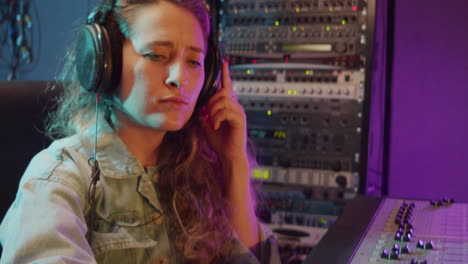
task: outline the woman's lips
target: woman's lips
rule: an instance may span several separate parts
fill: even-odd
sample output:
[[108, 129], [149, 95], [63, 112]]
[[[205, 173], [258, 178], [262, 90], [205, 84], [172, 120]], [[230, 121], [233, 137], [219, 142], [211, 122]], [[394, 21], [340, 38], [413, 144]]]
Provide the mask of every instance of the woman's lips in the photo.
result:
[[161, 111], [168, 110], [176, 110], [185, 108], [188, 106], [188, 102], [182, 98], [179, 98], [171, 97], [169, 98], [163, 98], [159, 99], [156, 103], [157, 109]]

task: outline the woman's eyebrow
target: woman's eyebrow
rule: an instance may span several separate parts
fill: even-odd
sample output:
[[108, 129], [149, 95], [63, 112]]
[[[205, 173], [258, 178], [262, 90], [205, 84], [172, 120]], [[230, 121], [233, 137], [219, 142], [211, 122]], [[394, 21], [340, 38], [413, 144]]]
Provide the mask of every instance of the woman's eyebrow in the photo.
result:
[[[147, 45], [148, 47], [155, 46], [163, 46], [172, 47], [175, 45], [170, 41], [152, 41]], [[192, 51], [200, 53], [205, 54], [205, 53], [204, 49], [198, 46], [194, 45], [189, 45], [187, 48]]]

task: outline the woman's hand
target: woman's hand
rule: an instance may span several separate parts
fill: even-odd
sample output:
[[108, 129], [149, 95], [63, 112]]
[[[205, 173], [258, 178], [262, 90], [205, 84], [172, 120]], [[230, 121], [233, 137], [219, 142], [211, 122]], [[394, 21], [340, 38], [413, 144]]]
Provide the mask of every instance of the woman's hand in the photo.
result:
[[224, 175], [226, 177], [228, 185], [226, 197], [230, 202], [230, 221], [234, 229], [240, 240], [246, 247], [251, 248], [259, 243], [259, 233], [256, 215], [255, 214], [255, 201], [252, 194], [250, 183], [248, 158], [246, 149], [247, 135], [246, 116], [243, 108], [236, 99], [229, 74], [228, 62], [223, 64], [221, 85], [218, 90], [208, 101], [206, 107], [202, 108], [200, 119], [208, 141], [213, 150], [216, 151], [220, 159]]
[[229, 65], [224, 61], [222, 69], [220, 86], [215, 94], [209, 99], [207, 104], [201, 110], [200, 120], [209, 144], [218, 155], [222, 161], [229, 161], [246, 160], [247, 156], [246, 144], [247, 140], [246, 121], [246, 116], [243, 108], [238, 102], [232, 87], [232, 82], [229, 73]]

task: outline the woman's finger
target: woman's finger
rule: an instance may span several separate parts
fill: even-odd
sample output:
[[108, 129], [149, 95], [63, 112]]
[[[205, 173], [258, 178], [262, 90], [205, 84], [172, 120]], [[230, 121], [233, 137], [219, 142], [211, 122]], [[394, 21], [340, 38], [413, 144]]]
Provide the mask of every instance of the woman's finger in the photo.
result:
[[226, 121], [233, 127], [240, 127], [245, 123], [243, 114], [232, 110], [233, 109], [224, 108], [219, 110], [209, 119], [211, 119], [212, 129], [216, 131], [220, 127], [222, 122]]
[[232, 96], [226, 95], [219, 95], [221, 96], [214, 97], [209, 100], [209, 102], [206, 107], [207, 111], [207, 113], [211, 116], [215, 115], [215, 113], [223, 109], [226, 109], [231, 110], [237, 113], [243, 112], [243, 110], [239, 103]]
[[221, 87], [220, 91], [225, 91], [232, 94], [234, 93], [233, 91], [232, 82], [229, 71], [229, 66], [228, 61], [224, 61], [223, 63], [222, 70], [222, 75], [221, 73], [222, 78], [221, 83], [222, 87]]

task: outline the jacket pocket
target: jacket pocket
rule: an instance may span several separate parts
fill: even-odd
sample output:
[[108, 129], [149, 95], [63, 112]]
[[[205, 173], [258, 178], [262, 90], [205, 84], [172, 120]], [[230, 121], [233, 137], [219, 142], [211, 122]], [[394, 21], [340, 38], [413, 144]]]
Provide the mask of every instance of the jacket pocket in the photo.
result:
[[91, 247], [96, 257], [97, 256], [106, 252], [133, 248], [138, 249], [138, 248], [143, 249], [156, 246], [158, 242], [150, 239], [146, 232], [143, 222], [138, 217], [137, 212], [132, 211], [128, 212], [112, 214], [108, 217], [101, 217], [98, 212], [96, 222], [93, 230], [92, 231], [92, 236]]

